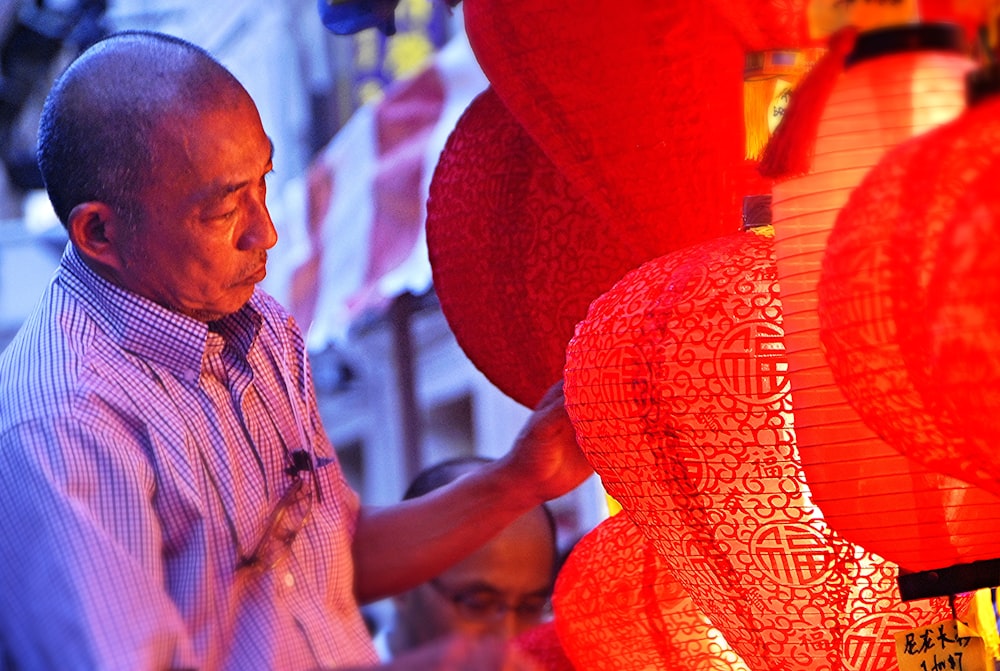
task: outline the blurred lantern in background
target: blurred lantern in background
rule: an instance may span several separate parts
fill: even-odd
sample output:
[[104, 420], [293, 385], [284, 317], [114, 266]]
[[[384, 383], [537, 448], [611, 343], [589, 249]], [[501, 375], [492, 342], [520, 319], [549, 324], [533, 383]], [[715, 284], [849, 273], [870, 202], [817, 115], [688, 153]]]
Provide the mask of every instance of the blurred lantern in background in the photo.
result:
[[931, 325], [927, 350], [930, 356], [930, 370], [923, 391], [934, 407], [945, 408], [960, 420], [968, 435], [977, 441], [978, 450], [974, 453], [985, 474], [978, 483], [1000, 494], [1000, 452], [997, 448], [998, 429], [997, 418], [1000, 411], [1000, 223], [1000, 161], [996, 161], [969, 184], [944, 233], [938, 262], [929, 287], [927, 320]]
[[653, 260], [628, 274], [594, 303], [568, 346], [565, 379], [566, 406], [583, 450], [614, 499], [666, 560], [672, 574], [752, 669], [759, 671], [879, 670], [896, 668], [892, 633], [938, 620], [950, 613], [944, 600], [902, 605], [896, 584], [896, 567], [833, 534], [810, 499], [795, 446], [773, 241], [767, 234], [744, 233], [719, 238]]
[[619, 231], [629, 229], [651, 241], [648, 259], [692, 243], [733, 232], [732, 221], [738, 221], [743, 194], [765, 192], [769, 186], [744, 157], [742, 95], [744, 50], [735, 32], [720, 29], [719, 19], [706, 4], [585, 0], [569, 6], [556, 0], [464, 0], [463, 7], [469, 40], [487, 78], [506, 107], [570, 183]]
[[560, 572], [553, 597], [555, 623], [565, 650], [577, 669], [592, 671], [645, 671], [655, 669], [683, 669], [687, 671], [750, 671], [669, 572], [669, 567], [650, 542], [623, 513], [607, 519], [577, 542]]
[[[968, 437], [960, 416], [924, 401], [913, 381], [900, 349], [900, 331], [928, 331], [928, 320], [897, 322], [892, 297], [891, 237], [896, 224], [916, 227], [923, 221], [906, 218], [913, 190], [933, 190], [936, 186], [918, 178], [925, 172], [923, 146], [951, 133], [950, 124], [907, 141], [888, 152], [857, 187], [837, 217], [823, 259], [818, 291], [820, 336], [833, 376], [847, 400], [872, 430], [902, 454], [939, 471], [1000, 494], [997, 469], [988, 470], [983, 467], [994, 461], [992, 442]], [[966, 488], [957, 492], [963, 508], [978, 507], [979, 526], [953, 530], [953, 536], [981, 536], [971, 542], [1000, 550], [992, 540], [1000, 529], [1000, 500]], [[938, 267], [949, 267], [954, 257], [940, 247]], [[971, 315], [974, 308], [959, 299], [953, 306], [961, 315]], [[975, 367], [981, 373], [989, 363], [984, 358]], [[922, 293], [927, 294], [937, 285], [932, 282]]]
[[534, 407], [548, 388], [562, 377], [566, 345], [577, 321], [583, 318], [591, 300], [605, 291], [628, 270], [643, 262], [658, 245], [641, 230], [616, 226], [596, 213], [595, 208], [558, 172], [489, 88], [474, 100], [458, 122], [443, 151], [431, 183], [426, 231], [434, 282], [442, 310], [465, 354], [499, 389], [527, 407]]
[[1000, 458], [995, 447], [998, 431], [994, 420], [999, 407], [995, 340], [991, 342], [998, 299], [995, 282], [996, 268], [989, 245], [992, 216], [989, 209], [997, 201], [990, 189], [1000, 154], [1000, 97], [992, 92], [947, 126], [921, 139], [906, 187], [903, 212], [890, 233], [888, 265], [890, 272], [893, 315], [899, 328], [899, 346], [908, 371], [931, 412], [943, 420], [950, 419], [960, 439], [951, 442], [944, 454], [906, 453], [938, 470], [959, 475], [1000, 495]]
[[847, 539], [910, 570], [921, 571], [1000, 555], [991, 501], [983, 501], [980, 491], [906, 459], [867, 427], [842, 394], [825, 359], [819, 338], [817, 291], [823, 253], [838, 213], [853, 189], [893, 146], [955, 118], [965, 107], [964, 75], [975, 65], [962, 51], [961, 32], [954, 26], [937, 24], [902, 26], [861, 33], [822, 111], [809, 174], [776, 182], [773, 191], [775, 246], [798, 448], [812, 496], [831, 526]]
[[825, 35], [814, 35], [809, 22], [809, 7], [813, 0], [709, 0], [706, 4], [722, 18], [728, 22], [728, 27], [735, 31], [741, 43], [748, 51], [791, 50], [814, 46], [821, 46]]
[[394, 35], [396, 31], [394, 13], [399, 0], [317, 0], [317, 5], [321, 20], [326, 28], [337, 35], [350, 35], [366, 29], [375, 27], [388, 36]]

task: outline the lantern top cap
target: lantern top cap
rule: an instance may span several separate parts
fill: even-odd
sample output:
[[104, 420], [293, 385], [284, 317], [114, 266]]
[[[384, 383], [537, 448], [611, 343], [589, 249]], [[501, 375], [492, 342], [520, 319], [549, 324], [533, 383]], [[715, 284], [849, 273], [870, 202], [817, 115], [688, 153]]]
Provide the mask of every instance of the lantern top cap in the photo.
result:
[[756, 194], [744, 196], [742, 213], [743, 223], [742, 229], [745, 231], [755, 228], [770, 225], [772, 222], [772, 198], [771, 194]]
[[959, 24], [944, 22], [920, 23], [883, 27], [859, 33], [852, 50], [845, 59], [845, 67], [850, 67], [866, 60], [883, 56], [915, 51], [944, 51], [962, 53], [967, 51], [964, 34]]

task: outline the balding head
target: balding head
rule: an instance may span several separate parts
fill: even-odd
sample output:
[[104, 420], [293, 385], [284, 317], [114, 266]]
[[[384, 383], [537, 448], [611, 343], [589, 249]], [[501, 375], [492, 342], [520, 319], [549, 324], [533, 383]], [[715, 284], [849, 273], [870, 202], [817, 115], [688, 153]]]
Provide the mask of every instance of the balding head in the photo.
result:
[[74, 61], [55, 83], [45, 103], [40, 122], [38, 142], [38, 162], [55, 211], [65, 226], [73, 207], [85, 201], [101, 201], [125, 214], [135, 214], [135, 199], [156, 159], [155, 131], [164, 118], [189, 115], [210, 107], [225, 107], [248, 95], [238, 81], [203, 49], [178, 38], [154, 32], [132, 31], [115, 34], [93, 45]]

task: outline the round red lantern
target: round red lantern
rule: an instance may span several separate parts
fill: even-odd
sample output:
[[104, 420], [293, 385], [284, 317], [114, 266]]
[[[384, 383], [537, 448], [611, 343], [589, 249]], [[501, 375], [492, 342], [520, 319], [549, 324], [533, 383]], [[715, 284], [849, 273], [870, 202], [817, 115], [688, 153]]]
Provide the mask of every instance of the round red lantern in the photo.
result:
[[819, 337], [817, 285], [824, 251], [838, 213], [855, 187], [890, 148], [956, 117], [965, 107], [964, 77], [974, 63], [959, 50], [955, 27], [915, 25], [862, 33], [823, 110], [810, 173], [775, 184], [773, 192], [775, 244], [798, 448], [812, 496], [831, 526], [847, 539], [912, 571], [922, 571], [999, 555], [993, 520], [985, 518], [975, 489], [907, 460], [872, 431], [845, 399], [826, 361]]
[[[956, 418], [978, 449], [971, 453], [986, 474], [974, 481], [1000, 495], [1000, 455], [995, 447], [998, 433], [996, 421], [1000, 408], [1000, 189], [1000, 155], [995, 155], [991, 165], [970, 182], [943, 233], [938, 260], [928, 289], [927, 320], [931, 325], [928, 344], [930, 372], [923, 394], [935, 408]], [[994, 117], [990, 122], [1000, 131]], [[994, 105], [994, 112], [1000, 111], [1000, 105]]]
[[896, 584], [896, 566], [845, 541], [830, 530], [810, 498], [796, 449], [773, 242], [768, 236], [747, 233], [715, 239], [650, 261], [628, 274], [593, 304], [568, 345], [565, 375], [566, 406], [583, 450], [607, 489], [668, 564], [671, 573], [745, 661], [757, 671], [881, 670], [895, 668], [892, 633], [944, 617], [949, 610], [943, 600], [902, 604]]
[[444, 148], [430, 186], [426, 233], [434, 284], [444, 314], [460, 346], [477, 368], [504, 393], [532, 408], [550, 386], [561, 378], [566, 346], [577, 322], [585, 316], [589, 303], [631, 269], [662, 249], [665, 243], [640, 228], [617, 227], [601, 216], [553, 166], [489, 88], [474, 100], [458, 122]]
[[[904, 211], [891, 232], [888, 263], [892, 273], [891, 297], [896, 321], [907, 326], [899, 334], [900, 349], [912, 377], [931, 407], [953, 413], [962, 420], [958, 424], [968, 435], [987, 443], [986, 449], [965, 455], [993, 473], [978, 481], [997, 490], [995, 449], [988, 448], [997, 434], [990, 426], [989, 409], [979, 404], [988, 398], [989, 389], [974, 388], [979, 373], [983, 373], [991, 362], [967, 360], [961, 372], [938, 364], [940, 351], [935, 332], [942, 328], [954, 333], [953, 327], [938, 322], [929, 305], [932, 292], [938, 294], [936, 311], [946, 308], [943, 296], [954, 276], [966, 286], [950, 296], [965, 306], [951, 313], [956, 318], [972, 317], [973, 305], [966, 292], [971, 290], [985, 301], [984, 306], [996, 301], [996, 296], [984, 293], [968, 282], [989, 282], [989, 267], [969, 269], [968, 259], [951, 256], [947, 248], [980, 254], [960, 239], [973, 233], [986, 220], [982, 217], [994, 199], [979, 200], [988, 190], [988, 176], [1000, 157], [996, 141], [1000, 139], [1000, 96], [989, 95], [950, 124], [925, 138], [920, 144], [919, 162], [912, 171]], [[950, 397], [951, 390], [963, 395], [972, 405]], [[948, 393], [944, 391], [942, 375], [951, 380]], [[981, 326], [969, 322], [977, 338]], [[963, 385], [960, 375], [973, 374]], [[962, 224], [972, 216], [977, 224]], [[957, 263], [959, 270], [953, 273], [950, 268]], [[959, 364], [949, 356], [944, 359]]]
[[[891, 232], [907, 207], [904, 196], [914, 173], [921, 172], [923, 143], [948, 129], [939, 129], [906, 142], [890, 151], [855, 189], [837, 217], [822, 261], [822, 271], [818, 286], [819, 333], [830, 368], [840, 390], [869, 427], [902, 454], [939, 471], [1000, 493], [1000, 482], [982, 467], [994, 458], [989, 442], [966, 438], [960, 415], [928, 408], [912, 380], [901, 351], [891, 295], [893, 275], [889, 261]], [[964, 533], [1000, 530], [1000, 499], [967, 488], [960, 497], [967, 516], [973, 508], [980, 525], [968, 528]], [[931, 474], [927, 477], [946, 485], [946, 480]], [[953, 537], [964, 532], [955, 529]]]
[[742, 116], [743, 48], [734, 31], [719, 30], [719, 18], [703, 4], [682, 2], [612, 2], [608, 0], [585, 0], [570, 5], [554, 0], [464, 0], [465, 25], [474, 53], [500, 99], [553, 163], [602, 216], [615, 223], [619, 230], [652, 231], [669, 246], [660, 245], [661, 253], [732, 231], [731, 222], [738, 220], [743, 195], [765, 190], [753, 163], [745, 159]]
[[751, 671], [671, 575], [667, 564], [650, 542], [623, 513], [606, 519], [577, 542], [560, 572], [553, 597], [556, 626], [563, 646], [576, 668], [591, 671], [644, 671], [650, 669], [683, 669], [687, 671]]

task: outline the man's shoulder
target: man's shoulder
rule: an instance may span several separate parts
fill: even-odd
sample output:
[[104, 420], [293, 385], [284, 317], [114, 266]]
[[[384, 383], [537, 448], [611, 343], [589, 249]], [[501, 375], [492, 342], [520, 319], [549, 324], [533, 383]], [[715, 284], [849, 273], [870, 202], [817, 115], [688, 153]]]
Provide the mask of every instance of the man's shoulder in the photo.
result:
[[39, 416], [78, 412], [81, 399], [96, 398], [101, 394], [92, 393], [89, 388], [99, 386], [106, 373], [121, 373], [125, 369], [120, 351], [84, 310], [78, 310], [47, 295], [0, 355], [0, 398], [2, 402], [4, 423], [23, 421]]

